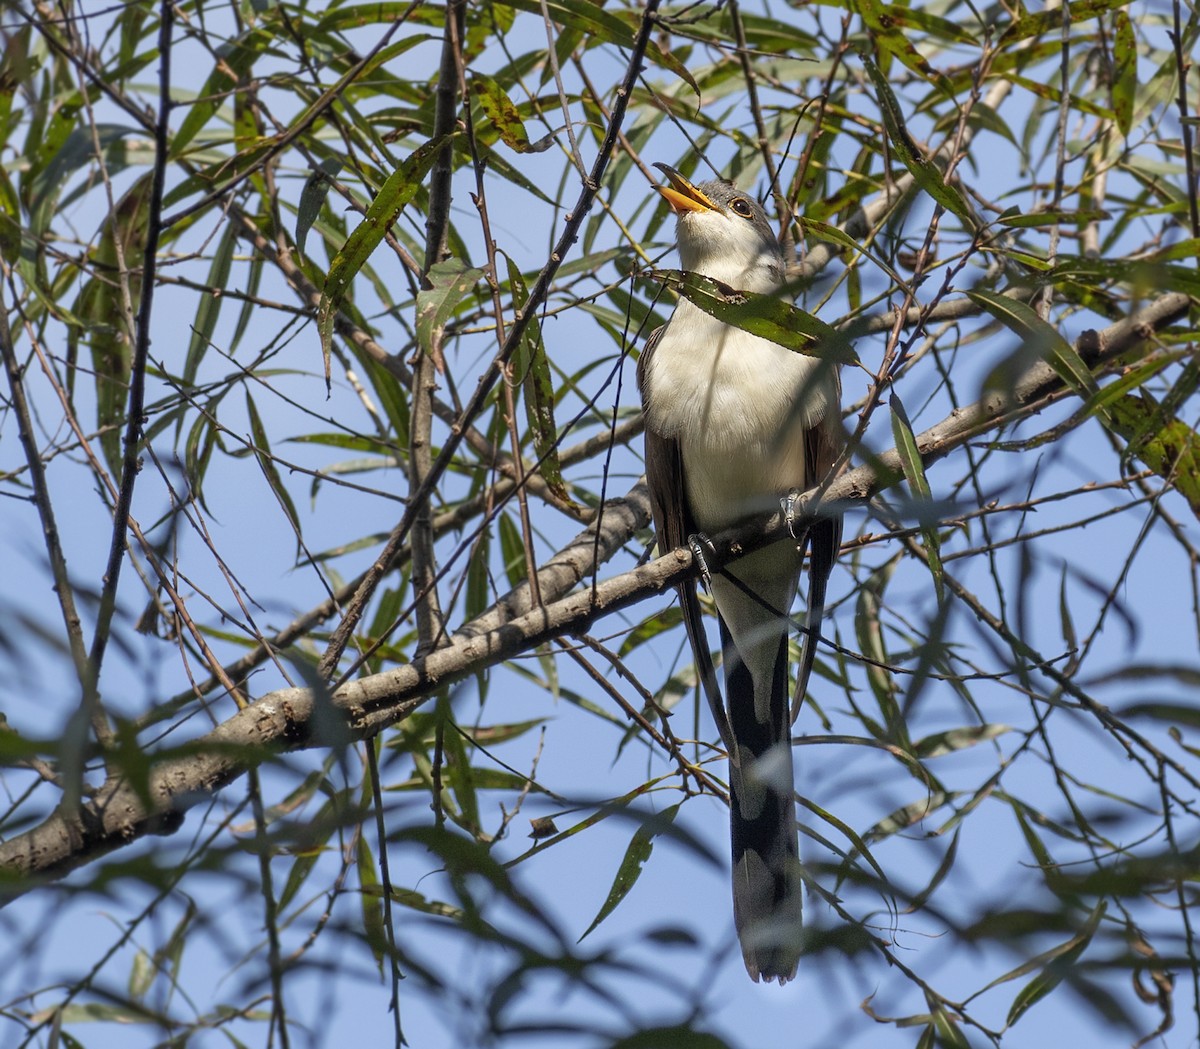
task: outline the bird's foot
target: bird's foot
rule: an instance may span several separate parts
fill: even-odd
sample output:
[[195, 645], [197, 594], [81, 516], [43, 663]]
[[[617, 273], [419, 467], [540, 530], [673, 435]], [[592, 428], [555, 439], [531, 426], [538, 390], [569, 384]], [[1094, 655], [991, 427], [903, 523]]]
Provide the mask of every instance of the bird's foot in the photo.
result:
[[796, 528], [797, 519], [796, 506], [803, 492], [797, 488], [791, 488], [785, 497], [780, 498], [780, 505], [788, 531], [792, 538], [798, 542], [802, 541], [803, 529], [799, 535]]
[[688, 536], [688, 545], [694, 560], [699, 567], [701, 578], [706, 589], [711, 589], [711, 573], [708, 561], [708, 554], [715, 557], [716, 551], [712, 542], [704, 532], [697, 532]]

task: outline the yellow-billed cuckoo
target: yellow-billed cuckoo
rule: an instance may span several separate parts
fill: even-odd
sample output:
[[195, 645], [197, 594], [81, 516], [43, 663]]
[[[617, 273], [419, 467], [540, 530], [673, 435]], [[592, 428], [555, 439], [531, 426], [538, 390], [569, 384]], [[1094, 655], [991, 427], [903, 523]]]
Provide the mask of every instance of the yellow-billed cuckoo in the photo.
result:
[[[694, 582], [679, 588], [683, 617], [707, 698], [729, 756], [734, 916], [746, 966], [753, 979], [786, 981], [795, 975], [799, 954], [802, 895], [795, 814], [790, 727], [802, 701], [812, 667], [828, 577], [841, 543], [841, 517], [826, 517], [793, 542], [779, 542], [737, 559], [710, 578], [711, 591], [718, 611], [727, 697], [723, 704], [705, 636]], [[662, 553], [688, 543], [701, 554], [697, 535], [722, 531], [823, 480], [841, 449], [840, 392], [836, 367], [721, 322], [682, 298], [667, 323], [652, 334], [639, 360], [638, 379], [644, 409], [646, 471], [659, 549]], [[712, 277], [738, 289], [777, 295], [784, 282], [785, 261], [761, 205], [724, 180], [693, 184], [669, 166], [658, 164], [668, 183], [658, 189], [677, 215], [679, 256], [683, 269]], [[789, 703], [788, 642], [790, 610], [795, 597], [806, 545], [812, 546], [807, 616], [794, 711]]]

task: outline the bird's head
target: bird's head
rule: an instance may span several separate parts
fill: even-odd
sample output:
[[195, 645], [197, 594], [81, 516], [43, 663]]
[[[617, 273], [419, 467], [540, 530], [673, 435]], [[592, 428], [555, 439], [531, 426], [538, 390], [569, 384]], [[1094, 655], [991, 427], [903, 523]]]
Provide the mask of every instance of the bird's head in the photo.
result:
[[669, 165], [657, 163], [667, 182], [657, 188], [678, 217], [678, 253], [683, 269], [704, 274], [743, 288], [764, 280], [776, 285], [782, 281], [782, 255], [763, 208], [756, 200], [726, 180], [715, 180], [694, 184]]

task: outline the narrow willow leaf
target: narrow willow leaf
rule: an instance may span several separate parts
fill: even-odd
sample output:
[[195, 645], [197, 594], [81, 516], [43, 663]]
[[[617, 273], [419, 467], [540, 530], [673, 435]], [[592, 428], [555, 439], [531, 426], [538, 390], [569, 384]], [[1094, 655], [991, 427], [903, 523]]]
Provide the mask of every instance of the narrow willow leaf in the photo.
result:
[[1200, 710], [1193, 705], [1165, 702], [1141, 702], [1128, 705], [1120, 709], [1119, 716], [1123, 718], [1132, 717], [1147, 717], [1177, 725], [1183, 725], [1193, 728], [1200, 728]]
[[527, 580], [526, 550], [520, 530], [510, 513], [502, 513], [498, 522], [502, 557], [507, 578], [511, 586], [518, 586]]
[[[1061, 89], [1054, 83], [1050, 83], [1008, 72], [1003, 78], [1048, 102], [1058, 106], [1062, 97]], [[1071, 108], [1110, 122], [1115, 116], [1111, 109], [1090, 101], [1086, 98], [1068, 92], [1068, 101]], [[1036, 122], [1031, 122], [1036, 126]]]
[[[559, 25], [576, 30], [591, 42], [604, 42], [623, 48], [631, 48], [635, 41], [635, 26], [641, 19], [636, 13], [629, 22], [592, 0], [497, 0], [495, 7], [506, 6], [531, 13], [541, 18], [546, 16]], [[689, 85], [698, 97], [701, 93], [700, 88], [682, 61], [651, 37], [645, 52], [647, 59], [672, 72]]]
[[483, 274], [481, 269], [470, 267], [459, 259], [452, 257], [434, 264], [427, 276], [430, 287], [417, 292], [416, 321], [418, 340], [423, 352], [441, 359], [441, 342], [445, 327], [466, 296], [470, 294]]
[[959, 1025], [944, 1007], [938, 1005], [933, 1013], [935, 1027], [937, 1031], [939, 1044], [947, 1049], [971, 1049], [970, 1045]]
[[[1062, 27], [1063, 10], [1057, 7], [1021, 17], [1011, 24], [1001, 35], [999, 44], [1007, 50], [1007, 46], [1017, 41], [1051, 33], [1058, 34]], [[1089, 20], [1107, 11], [1128, 6], [1130, 0], [1078, 0], [1070, 4], [1069, 13], [1072, 27], [1076, 27]]]
[[918, 30], [934, 37], [939, 37], [961, 43], [977, 45], [978, 36], [970, 27], [940, 16], [929, 11], [910, 7], [903, 4], [880, 4], [879, 10], [889, 28]]
[[1012, 799], [1010, 803], [1023, 836], [1040, 869], [1044, 871], [1050, 871], [1054, 865], [1053, 857], [1042, 840], [1033, 829], [1029, 821], [1028, 815], [1041, 816], [1032, 810], [1027, 814], [1026, 807]]
[[[281, 912], [287, 907], [309, 876], [324, 851], [324, 847], [306, 847], [305, 851], [297, 854], [290, 869], [277, 905]], [[331, 832], [333, 828], [332, 822], [330, 828]]]
[[148, 229], [151, 177], [145, 175], [122, 197], [102, 228], [99, 242], [91, 256], [99, 275], [84, 284], [73, 308], [83, 330], [71, 328], [68, 345], [74, 345], [79, 337], [85, 339], [90, 348], [95, 382], [97, 423], [102, 453], [114, 477], [119, 477], [123, 466], [122, 442], [132, 363], [132, 333], [118, 276], [123, 259], [132, 309], [136, 314], [142, 286], [140, 274]]
[[[70, 120], [70, 132], [60, 146], [54, 139], [30, 145], [36, 149], [38, 160], [45, 161], [45, 166], [39, 170], [35, 164], [32, 178], [22, 179], [22, 191], [28, 194], [29, 232], [38, 237], [47, 232], [62, 208], [61, 193], [73, 180], [72, 176], [94, 163], [97, 143], [110, 173], [124, 166], [122, 159], [137, 148], [142, 133], [136, 127], [103, 123], [79, 127], [74, 117], [77, 108], [72, 104], [64, 104], [61, 108]], [[148, 173], [144, 178], [148, 183], [151, 177]], [[70, 192], [68, 199], [76, 195]]]
[[893, 559], [872, 574], [860, 589], [855, 611], [855, 631], [860, 650], [870, 661], [866, 667], [868, 681], [885, 719], [886, 727], [885, 739], [908, 748], [906, 727], [896, 699], [896, 685], [888, 668], [889, 656], [885, 645], [881, 619], [884, 592], [895, 570], [897, 562]]
[[604, 920], [625, 898], [636, 883], [653, 850], [653, 839], [673, 822], [679, 808], [678, 803], [647, 819], [636, 830], [625, 853], [607, 897], [593, 921], [579, 938], [579, 943]]
[[1107, 426], [1130, 443], [1130, 452], [1171, 485], [1187, 500], [1194, 514], [1200, 518], [1200, 437], [1194, 429], [1176, 417], [1166, 417], [1151, 395], [1143, 390], [1139, 396], [1128, 395], [1110, 404]]
[[885, 5], [876, 0], [854, 0], [854, 5], [858, 10], [864, 24], [869, 30], [877, 48], [882, 48], [897, 58], [906, 66], [931, 83], [937, 83], [940, 76], [909, 40], [902, 28], [896, 21], [890, 10], [885, 10]]
[[519, 153], [536, 153], [545, 151], [555, 142], [555, 136], [551, 133], [534, 142], [530, 141], [518, 109], [498, 82], [492, 78], [480, 73], [472, 73], [470, 88], [471, 94], [479, 103], [493, 128], [508, 147]]
[[1100, 221], [1112, 218], [1109, 213], [1101, 209], [1084, 210], [1056, 209], [1026, 213], [1018, 213], [1014, 208], [1013, 213], [1005, 213], [996, 220], [999, 225], [1011, 228], [1040, 228], [1064, 224], [1081, 225], [1094, 221]]
[[449, 708], [439, 703], [439, 711], [447, 718], [443, 741], [446, 758], [446, 767], [443, 771], [443, 788], [448, 787], [453, 791], [461, 817], [460, 824], [477, 839], [481, 833], [480, 813], [473, 768], [471, 766], [464, 740], [449, 716]]
[[1005, 1023], [1011, 1027], [1031, 1007], [1055, 989], [1062, 980], [1066, 970], [1076, 962], [1089, 945], [1107, 908], [1107, 902], [1102, 899], [1091, 913], [1083, 929], [1069, 940], [1041, 956], [1046, 959], [1046, 967], [1017, 994], [1011, 1006]]
[[443, 137], [420, 146], [386, 181], [369, 207], [363, 220], [352, 232], [332, 261], [318, 307], [317, 322], [321, 341], [327, 388], [330, 382], [330, 351], [333, 328], [337, 313], [349, 292], [354, 278], [397, 220], [402, 210], [413, 198], [445, 142]]
[[[931, 505], [933, 497], [913, 430], [904, 408], [897, 395], [892, 393], [890, 403], [893, 435], [906, 479], [915, 501], [927, 508]], [[928, 565], [934, 584], [939, 606], [945, 602], [945, 582], [940, 550], [940, 536], [936, 522], [929, 520], [929, 514], [920, 511], [921, 528]]]
[[1011, 726], [997, 723], [991, 723], [983, 725], [966, 726], [931, 734], [916, 742], [914, 750], [918, 758], [923, 760], [940, 757], [970, 748], [976, 745], [999, 737], [1011, 731]]
[[183, 372], [184, 382], [188, 387], [194, 385], [199, 366], [210, 344], [220, 313], [224, 297], [219, 292], [228, 287], [234, 251], [238, 241], [238, 230], [235, 224], [229, 223], [222, 232], [209, 268], [207, 280], [209, 288], [218, 292], [200, 295]]
[[271, 454], [267, 433], [252, 397], [247, 390], [246, 397], [247, 409], [250, 419], [253, 450], [268, 484], [292, 526], [297, 537], [301, 535], [300, 519], [295, 506]]
[[138, 949], [132, 962], [128, 984], [128, 993], [134, 1000], [142, 1000], [148, 992], [153, 983], [156, 972], [156, 968], [150, 956], [144, 950]]
[[[555, 413], [556, 402], [553, 381], [538, 319], [531, 317], [514, 358], [516, 378], [520, 381], [530, 436], [538, 462], [538, 470], [556, 497], [573, 504], [563, 477], [557, 450], [558, 431]], [[523, 309], [529, 298], [528, 291], [518, 265], [510, 258], [507, 265], [514, 310]]]
[[1045, 357], [1060, 377], [1082, 397], [1089, 400], [1099, 395], [1099, 388], [1093, 375], [1076, 350], [1059, 332], [1055, 327], [1040, 317], [1034, 309], [1017, 299], [987, 291], [977, 290], [967, 293], [969, 298], [985, 309], [1024, 340], [1027, 345]]
[[332, 181], [343, 168], [343, 162], [336, 158], [327, 158], [320, 163], [306, 181], [298, 202], [295, 235], [297, 250], [300, 254], [304, 253], [308, 233], [317, 219], [328, 193]]
[[874, 842], [900, 832], [921, 821], [938, 809], [961, 796], [961, 792], [944, 792], [938, 791], [897, 809], [871, 827], [862, 837], [865, 841]]
[[1055, 266], [1047, 270], [1043, 280], [1055, 282], [1065, 277], [1110, 281], [1145, 292], [1177, 291], [1191, 296], [1200, 297], [1200, 274], [1194, 265], [1172, 265], [1155, 259], [1147, 260], [1105, 259], [1060, 255]]
[[860, 57], [877, 91], [885, 128], [896, 152], [920, 188], [941, 205], [960, 219], [968, 229], [974, 230], [977, 224], [968, 204], [955, 187], [945, 182], [941, 172], [933, 162], [926, 158], [907, 130], [898, 101], [883, 73], [869, 57], [860, 52]]
[[840, 363], [855, 363], [858, 359], [843, 334], [818, 318], [776, 296], [737, 290], [717, 280], [689, 271], [655, 271], [654, 276], [704, 311], [717, 319], [804, 355]]
[[1111, 89], [1113, 108], [1119, 130], [1127, 139], [1132, 128], [1134, 103], [1138, 83], [1137, 68], [1137, 44], [1131, 21], [1125, 10], [1118, 10], [1113, 17], [1113, 65]]
[[257, 57], [275, 43], [275, 32], [265, 27], [257, 27], [244, 32], [239, 38], [218, 49], [216, 64], [171, 140], [170, 153], [173, 159], [179, 157], [200, 131], [204, 129], [219, 107], [227, 101], [230, 93], [250, 69]]
[[464, 913], [461, 908], [439, 901], [431, 901], [421, 894], [413, 890], [403, 889], [393, 889], [392, 896], [393, 901], [400, 905], [424, 914], [447, 918], [460, 922], [464, 920]]
[[[20, 257], [22, 238], [22, 227], [20, 205], [16, 192], [6, 172], [0, 170], [0, 257], [11, 266], [15, 265]], [[1, 97], [5, 92], [0, 92]]]
[[1164, 262], [1174, 260], [1194, 260], [1200, 256], [1200, 238], [1187, 238], [1162, 248], [1152, 254], [1152, 260]]
[[[443, 784], [456, 788], [460, 782], [469, 782], [472, 791], [485, 790], [520, 791], [530, 787], [528, 778], [520, 774], [488, 767], [470, 766], [465, 776], [460, 778], [457, 771], [443, 770]], [[411, 777], [403, 781], [389, 785], [383, 789], [388, 792], [429, 792], [429, 781], [423, 777]], [[477, 812], [473, 817], [464, 809], [464, 819], [471, 825], [464, 827], [478, 836], [480, 829]]]
[[1061, 628], [1067, 652], [1072, 653], [1077, 649], [1078, 639], [1070, 609], [1067, 590], [1067, 568], [1064, 564], [1061, 575], [1059, 593], [1059, 608]]
[[382, 975], [384, 964], [387, 948], [381, 887], [372, 850], [365, 834], [358, 834], [356, 866], [360, 890], [361, 912], [366, 939]]
[[842, 834], [851, 842], [854, 851], [847, 857], [847, 864], [853, 859], [855, 853], [862, 855], [876, 872], [881, 882], [886, 883], [888, 879], [881, 865], [875, 860], [866, 843], [849, 825], [831, 813], [821, 808], [802, 795], [798, 795], [798, 800], [815, 815], [832, 826]]
[[905, 286], [906, 282], [888, 263], [861, 245], [838, 227], [799, 216], [799, 222], [804, 232], [818, 239], [852, 251], [865, 257], [882, 270], [898, 285]]
[[960, 839], [961, 825], [955, 827], [950, 843], [929, 882], [907, 903], [906, 910], [911, 913], [915, 913], [919, 911], [942, 883], [953, 868], [957, 857], [957, 850]]
[[489, 532], [483, 531], [477, 543], [472, 544], [469, 550], [465, 594], [465, 612], [467, 621], [473, 620], [488, 607], [492, 590], [489, 570], [491, 545]]

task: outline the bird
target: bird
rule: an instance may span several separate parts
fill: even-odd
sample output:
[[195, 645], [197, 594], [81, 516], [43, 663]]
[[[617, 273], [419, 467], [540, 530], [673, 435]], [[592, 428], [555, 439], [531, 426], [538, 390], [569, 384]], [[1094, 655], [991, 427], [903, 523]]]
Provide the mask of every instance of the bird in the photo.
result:
[[[702, 685], [728, 757], [734, 922], [746, 968], [752, 980], [785, 983], [796, 975], [801, 951], [802, 894], [790, 732], [813, 666], [828, 579], [841, 544], [842, 520], [836, 513], [824, 516], [800, 534], [741, 556], [710, 575], [703, 557], [706, 537], [791, 500], [829, 474], [843, 446], [838, 372], [832, 361], [801, 354], [722, 322], [681, 296], [669, 320], [650, 335], [638, 360], [638, 385], [644, 412], [646, 477], [659, 552], [689, 544], [698, 557], [717, 610], [726, 696], [722, 701], [705, 632], [694, 579], [678, 587], [683, 619]], [[770, 295], [784, 294], [786, 262], [762, 205], [731, 182], [719, 179], [694, 184], [669, 165], [656, 164], [666, 178], [657, 188], [676, 216], [678, 257], [684, 270], [710, 277], [739, 290]], [[811, 550], [806, 621], [794, 708], [789, 699], [788, 642], [791, 610], [808, 546]]]

